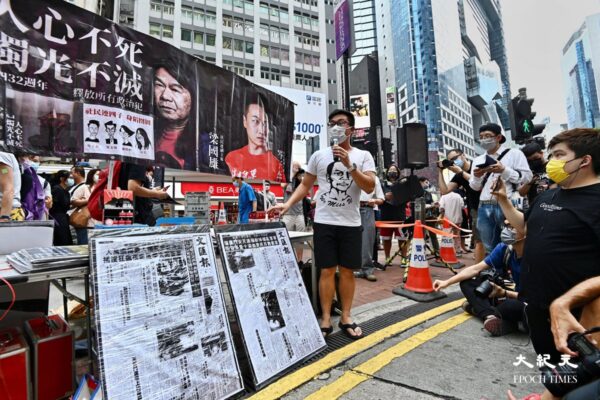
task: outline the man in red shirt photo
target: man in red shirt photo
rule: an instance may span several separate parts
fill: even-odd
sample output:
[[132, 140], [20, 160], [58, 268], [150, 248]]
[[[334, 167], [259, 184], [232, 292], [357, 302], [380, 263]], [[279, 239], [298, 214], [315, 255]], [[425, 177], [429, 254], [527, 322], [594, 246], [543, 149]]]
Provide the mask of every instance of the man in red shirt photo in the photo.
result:
[[248, 139], [248, 144], [242, 148], [231, 151], [225, 156], [225, 161], [228, 166], [232, 176], [240, 176], [244, 178], [256, 178], [279, 182], [286, 182], [284, 170], [283, 166], [279, 159], [269, 149], [269, 117], [267, 113], [267, 100], [262, 94], [254, 91], [246, 94], [246, 101], [243, 118], [243, 125], [246, 131]]

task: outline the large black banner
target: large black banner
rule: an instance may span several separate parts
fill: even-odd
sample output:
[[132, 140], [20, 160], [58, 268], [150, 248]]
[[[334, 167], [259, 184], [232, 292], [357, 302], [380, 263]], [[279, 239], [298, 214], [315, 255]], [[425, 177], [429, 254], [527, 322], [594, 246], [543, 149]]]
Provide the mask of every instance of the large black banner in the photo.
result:
[[103, 18], [60, 0], [0, 0], [0, 143], [9, 150], [23, 148], [45, 155], [93, 158], [120, 159], [137, 163], [251, 178], [284, 181], [289, 171], [294, 122], [293, 105], [290, 101], [225, 70], [196, 58], [166, 43]]

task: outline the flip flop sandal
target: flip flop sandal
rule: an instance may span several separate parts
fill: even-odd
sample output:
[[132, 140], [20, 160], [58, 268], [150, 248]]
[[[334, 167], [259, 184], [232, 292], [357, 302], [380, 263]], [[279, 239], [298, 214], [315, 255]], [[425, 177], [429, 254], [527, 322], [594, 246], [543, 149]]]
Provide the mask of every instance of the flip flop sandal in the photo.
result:
[[330, 327], [320, 327], [322, 334], [323, 332], [323, 337], [326, 338], [333, 332], [333, 326], [328, 326]]
[[356, 340], [361, 338], [365, 335], [362, 333], [359, 335], [353, 335], [347, 330], [350, 329], [355, 330], [359, 326], [355, 323], [347, 324], [343, 324], [339, 322], [338, 326], [346, 336], [353, 340]]

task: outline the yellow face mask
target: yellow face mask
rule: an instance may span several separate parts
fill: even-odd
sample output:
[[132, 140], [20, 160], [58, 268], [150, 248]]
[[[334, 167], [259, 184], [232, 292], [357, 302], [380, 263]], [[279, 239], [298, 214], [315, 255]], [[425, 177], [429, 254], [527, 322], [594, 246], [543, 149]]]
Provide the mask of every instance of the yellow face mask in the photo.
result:
[[559, 184], [569, 177], [572, 173], [569, 173], [564, 170], [564, 166], [568, 163], [575, 160], [576, 158], [568, 161], [553, 159], [549, 160], [546, 166], [546, 171], [550, 179], [556, 183]]

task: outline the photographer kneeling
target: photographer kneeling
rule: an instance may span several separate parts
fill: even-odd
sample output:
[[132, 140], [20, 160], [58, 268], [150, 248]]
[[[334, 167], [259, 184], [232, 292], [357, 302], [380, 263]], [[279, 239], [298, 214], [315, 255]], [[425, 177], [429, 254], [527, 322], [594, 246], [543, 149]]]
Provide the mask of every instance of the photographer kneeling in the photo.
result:
[[[463, 305], [463, 309], [481, 319], [484, 323], [484, 328], [493, 336], [501, 336], [516, 330], [520, 321], [525, 327], [524, 314], [525, 304], [517, 299], [520, 286], [520, 266], [525, 236], [513, 228], [505, 221], [506, 225], [502, 231], [501, 236], [502, 243], [498, 244], [491, 253], [481, 262], [466, 268], [454, 276], [446, 280], [436, 280], [433, 284], [434, 290], [438, 291], [460, 281], [461, 291], [468, 300]], [[515, 284], [515, 291], [504, 287], [504, 278], [508, 276], [509, 271]]]

